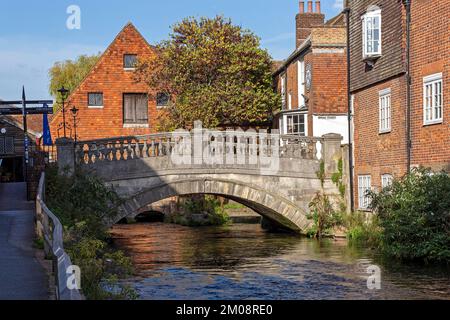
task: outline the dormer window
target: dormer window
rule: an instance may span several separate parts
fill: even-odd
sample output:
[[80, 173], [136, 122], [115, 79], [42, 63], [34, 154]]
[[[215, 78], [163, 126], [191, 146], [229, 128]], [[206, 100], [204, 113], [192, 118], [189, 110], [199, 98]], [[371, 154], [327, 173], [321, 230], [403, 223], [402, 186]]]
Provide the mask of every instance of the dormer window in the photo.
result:
[[363, 46], [363, 58], [367, 59], [379, 57], [381, 54], [381, 47], [382, 43], [381, 38], [381, 10], [378, 8], [375, 9], [373, 8], [362, 17], [362, 24]]
[[124, 69], [127, 70], [133, 70], [136, 68], [137, 62], [137, 55], [135, 54], [125, 54], [124, 57]]

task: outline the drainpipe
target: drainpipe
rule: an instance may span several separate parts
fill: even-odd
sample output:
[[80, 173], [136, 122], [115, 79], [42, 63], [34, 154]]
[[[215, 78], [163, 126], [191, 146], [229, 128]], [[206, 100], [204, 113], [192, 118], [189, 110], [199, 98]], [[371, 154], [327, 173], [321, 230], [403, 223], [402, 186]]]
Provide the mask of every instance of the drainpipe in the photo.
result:
[[406, 18], [406, 58], [407, 68], [406, 72], [407, 90], [407, 105], [406, 109], [407, 115], [406, 113], [407, 147], [407, 173], [409, 174], [411, 171], [411, 153], [412, 149], [411, 126], [411, 86], [410, 63], [410, 58], [411, 60], [410, 53], [411, 49], [410, 38], [411, 16], [411, 0], [405, 0]]
[[343, 12], [346, 16], [347, 50], [347, 85], [348, 107], [348, 122], [349, 156], [349, 169], [350, 191], [350, 206], [351, 212], [354, 212], [355, 205], [354, 204], [354, 177], [353, 171], [354, 167], [353, 160], [353, 153], [352, 130], [352, 99], [350, 84], [351, 86], [350, 51], [350, 9], [348, 5]]

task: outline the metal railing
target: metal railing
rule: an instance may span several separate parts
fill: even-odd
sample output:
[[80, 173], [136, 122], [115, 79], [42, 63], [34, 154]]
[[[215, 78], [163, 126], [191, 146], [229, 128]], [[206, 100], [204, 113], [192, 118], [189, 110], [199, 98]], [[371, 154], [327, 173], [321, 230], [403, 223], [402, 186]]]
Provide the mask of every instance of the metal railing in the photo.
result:
[[57, 300], [84, 300], [79, 290], [75, 289], [69, 289], [68, 286], [70, 275], [67, 271], [73, 266], [70, 258], [64, 250], [63, 239], [63, 226], [59, 220], [49, 209], [45, 203], [45, 173], [42, 173], [40, 178], [36, 200], [36, 205], [37, 235], [44, 239], [44, 248], [46, 256], [52, 258], [53, 264], [53, 271], [55, 278], [56, 296]]

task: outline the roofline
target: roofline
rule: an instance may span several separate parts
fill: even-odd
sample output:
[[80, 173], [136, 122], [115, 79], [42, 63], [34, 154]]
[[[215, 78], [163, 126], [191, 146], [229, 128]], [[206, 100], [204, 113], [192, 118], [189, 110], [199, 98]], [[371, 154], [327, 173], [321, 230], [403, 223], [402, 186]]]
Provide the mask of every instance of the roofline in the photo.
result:
[[285, 70], [290, 63], [300, 56], [308, 49], [311, 47], [311, 36], [309, 36], [283, 63], [273, 74], [275, 76], [279, 75], [281, 73]]
[[[150, 49], [155, 50], [157, 50], [155, 46], [149, 44], [147, 40], [145, 38], [134, 25], [132, 22], [128, 22], [115, 37], [113, 40], [103, 52], [100, 56], [97, 62], [91, 68], [84, 78], [80, 82], [72, 91], [66, 101], [70, 101], [72, 97], [75, 93], [82, 85], [92, 73], [94, 69], [98, 66], [108, 51], [118, 38], [128, 26], [131, 26], [138, 34], [144, 41]], [[51, 121], [50, 119], [50, 123], [53, 123], [53, 121], [60, 112], [62, 110], [57, 110], [53, 115]]]
[[[24, 129], [23, 124], [15, 119], [11, 117], [7, 116], [2, 116], [2, 118], [0, 118], [1, 121], [5, 121], [5, 122], [18, 128], [22, 130]], [[33, 137], [37, 138], [38, 135], [42, 133], [40, 132], [38, 132], [28, 128], [27, 131], [28, 134], [33, 136]]]

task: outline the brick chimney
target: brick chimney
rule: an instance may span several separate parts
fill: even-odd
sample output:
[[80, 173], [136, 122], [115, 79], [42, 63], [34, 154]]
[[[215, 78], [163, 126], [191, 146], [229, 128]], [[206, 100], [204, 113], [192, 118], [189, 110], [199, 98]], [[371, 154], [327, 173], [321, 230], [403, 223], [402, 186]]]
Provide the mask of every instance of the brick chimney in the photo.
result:
[[299, 9], [300, 7], [299, 13], [296, 17], [296, 48], [298, 48], [306, 39], [311, 33], [311, 29], [316, 26], [320, 26], [324, 24], [325, 20], [325, 15], [321, 13], [321, 8], [320, 1], [315, 1], [315, 13], [313, 10], [313, 1], [308, 1], [307, 7], [307, 11], [304, 10], [305, 2], [300, 0]]

